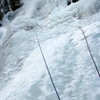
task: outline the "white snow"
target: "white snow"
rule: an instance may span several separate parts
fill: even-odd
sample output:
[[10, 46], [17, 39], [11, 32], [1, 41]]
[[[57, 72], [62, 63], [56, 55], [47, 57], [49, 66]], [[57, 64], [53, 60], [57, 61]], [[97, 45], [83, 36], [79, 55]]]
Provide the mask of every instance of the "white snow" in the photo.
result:
[[5, 27], [1, 27], [0, 30], [0, 46], [1, 46], [3, 42], [6, 35], [6, 28]]
[[[86, 35], [93, 55], [97, 65], [100, 71], [100, 14], [99, 9], [97, 12], [96, 10], [99, 4], [99, 0], [93, 0], [89, 1], [85, 0], [81, 0], [77, 3], [73, 3], [69, 6], [65, 5], [65, 0], [59, 0], [59, 6], [56, 5], [57, 1], [55, 0], [44, 0], [42, 3], [42, 0], [22, 0], [26, 4], [22, 8], [15, 12], [16, 17], [8, 24], [4, 27], [0, 27], [0, 71], [0, 100], [58, 100], [55, 93], [50, 80], [40, 51], [37, 42], [35, 34], [35, 30], [36, 30], [45, 57], [48, 64], [54, 81], [61, 98], [61, 100], [100, 100], [100, 80], [98, 75], [96, 71], [89, 53], [87, 47], [83, 34], [79, 27], [82, 27]], [[93, 6], [96, 4], [97, 2], [97, 6]]]

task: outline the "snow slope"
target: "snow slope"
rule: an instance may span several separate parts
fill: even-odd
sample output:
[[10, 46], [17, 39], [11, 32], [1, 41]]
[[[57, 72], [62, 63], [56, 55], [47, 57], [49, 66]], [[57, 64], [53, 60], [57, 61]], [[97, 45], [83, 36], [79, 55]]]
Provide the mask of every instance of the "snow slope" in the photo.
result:
[[[82, 31], [77, 27], [82, 27], [86, 35], [93, 55], [97, 65], [100, 71], [100, 19], [99, 4], [100, 4], [99, 0], [92, 0], [89, 2], [86, 0], [82, 0], [69, 6], [65, 5], [64, 1], [59, 0], [59, 5], [60, 6], [56, 7], [56, 0], [43, 0], [45, 1], [39, 0], [24, 0], [24, 6], [20, 9], [13, 13], [13, 17], [14, 16], [10, 23], [4, 25], [4, 27], [0, 28], [0, 100], [58, 100], [55, 93], [50, 80], [40, 51], [36, 40], [35, 31], [37, 32], [41, 45], [43, 51], [51, 72], [58, 91], [62, 100], [100, 100], [100, 79], [97, 73], [89, 53], [87, 47]], [[5, 21], [4, 19], [4, 23], [6, 23]]]

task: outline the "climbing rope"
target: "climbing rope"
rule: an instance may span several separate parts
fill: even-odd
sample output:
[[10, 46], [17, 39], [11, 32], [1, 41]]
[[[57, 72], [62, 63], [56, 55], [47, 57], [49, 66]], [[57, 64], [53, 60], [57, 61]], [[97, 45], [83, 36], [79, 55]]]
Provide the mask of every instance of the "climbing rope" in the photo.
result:
[[81, 30], [84, 37], [85, 41], [87, 45], [88, 50], [92, 60], [96, 70], [99, 77], [100, 77], [100, 74], [99, 69], [95, 61], [91, 50], [86, 36], [84, 30], [80, 27]]
[[53, 78], [51, 74], [50, 70], [45, 57], [40, 43], [37, 32], [37, 31], [37, 23], [35, 28], [36, 28], [36, 29], [34, 29], [36, 31], [34, 31], [37, 42], [42, 56], [44, 62], [49, 76], [53, 87], [58, 98], [58, 100], [61, 100], [60, 96], [58, 92], [55, 84], [53, 80]]
[[[100, 74], [99, 69], [97, 65], [91, 50], [86, 36], [84, 30], [83, 31], [82, 27], [70, 25], [69, 24], [65, 24], [61, 23], [61, 24], [65, 25], [72, 27], [74, 27], [80, 29], [82, 33], [86, 43], [89, 53], [95, 68], [98, 75], [100, 78]], [[57, 22], [55, 23], [60, 24], [59, 22], [53, 19], [47, 18], [49, 17], [43, 16], [41, 13], [42, 17], [46, 18], [52, 22]]]

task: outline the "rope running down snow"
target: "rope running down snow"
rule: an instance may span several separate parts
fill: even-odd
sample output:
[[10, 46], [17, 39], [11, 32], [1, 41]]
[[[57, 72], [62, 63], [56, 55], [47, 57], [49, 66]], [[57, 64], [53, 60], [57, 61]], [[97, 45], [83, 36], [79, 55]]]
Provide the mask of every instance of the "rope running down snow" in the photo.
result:
[[40, 51], [44, 61], [47, 71], [49, 76], [54, 89], [56, 94], [58, 98], [58, 100], [61, 100], [60, 96], [58, 92], [55, 84], [53, 80], [53, 78], [50, 71], [45, 57], [40, 43], [37, 32], [37, 24], [36, 27], [34, 34], [35, 33], [36, 38]]
[[[71, 26], [69, 27], [74, 27], [80, 29], [82, 33], [86, 43], [87, 47], [88, 50], [93, 63], [97, 73], [100, 78], [100, 74], [99, 69], [97, 65], [91, 50], [86, 36], [84, 30], [83, 31], [82, 27], [75, 26], [67, 24], [65, 24], [61, 23], [64, 25]], [[54, 21], [59, 24], [60, 24], [58, 21], [54, 20], [42, 15], [43, 17], [48, 19], [49, 20], [53, 22]]]
[[81, 30], [84, 37], [85, 41], [87, 45], [87, 47], [89, 52], [94, 65], [98, 75], [100, 78], [100, 73], [97, 65], [95, 61], [91, 50], [86, 36], [84, 30], [80, 27]]

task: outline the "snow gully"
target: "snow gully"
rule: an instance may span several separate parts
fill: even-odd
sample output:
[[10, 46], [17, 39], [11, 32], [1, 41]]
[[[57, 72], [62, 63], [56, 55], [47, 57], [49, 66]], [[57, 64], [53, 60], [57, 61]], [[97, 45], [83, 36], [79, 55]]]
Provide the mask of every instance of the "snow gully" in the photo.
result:
[[[87, 47], [89, 53], [95, 68], [98, 75], [100, 78], [100, 74], [99, 69], [97, 65], [95, 59], [94, 61], [94, 57], [91, 50], [87, 39], [84, 31], [82, 28], [82, 27], [75, 26], [67, 24], [62, 24], [64, 25], [71, 26], [69, 27], [74, 27], [80, 29], [82, 33], [86, 43]], [[46, 18], [52, 22], [54, 21], [59, 24], [59, 22], [55, 20], [48, 18], [42, 15], [45, 19]]]

